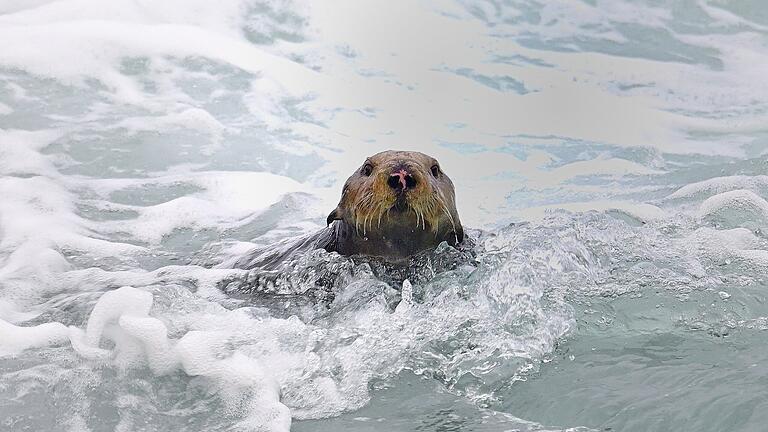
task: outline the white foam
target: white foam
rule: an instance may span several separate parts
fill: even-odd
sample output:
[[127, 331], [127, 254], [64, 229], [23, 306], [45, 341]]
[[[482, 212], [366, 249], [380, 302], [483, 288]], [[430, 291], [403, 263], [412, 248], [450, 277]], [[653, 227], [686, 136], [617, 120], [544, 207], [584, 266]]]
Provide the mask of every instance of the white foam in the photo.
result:
[[57, 292], [61, 287], [58, 282], [60, 273], [70, 269], [71, 265], [63, 254], [64, 250], [85, 252], [96, 258], [127, 257], [144, 249], [136, 246], [99, 239], [89, 230], [88, 223], [76, 214], [73, 195], [58, 179], [45, 176], [23, 177], [0, 177], [0, 230], [0, 278], [4, 283], [0, 285], [0, 294], [22, 307], [36, 305], [46, 293]]
[[89, 345], [97, 346], [102, 337], [102, 334], [106, 326], [115, 322], [123, 315], [131, 315], [146, 316], [149, 312], [152, 302], [152, 295], [147, 292], [138, 290], [131, 287], [125, 287], [104, 293], [95, 306], [89, 318], [86, 329], [86, 336], [85, 340]]
[[[753, 250], [763, 247], [763, 240], [756, 236], [754, 232], [746, 228], [718, 229], [707, 227], [701, 227], [674, 241], [682, 251], [697, 251], [705, 257], [707, 261], [713, 261], [726, 264], [738, 258], [752, 263]], [[689, 266], [694, 274], [698, 277], [704, 277], [710, 272], [699, 263]]]
[[0, 319], [0, 357], [5, 356], [13, 356], [27, 349], [49, 346], [66, 342], [68, 339], [69, 332], [66, 326], [56, 322], [46, 323], [30, 327], [23, 327], [17, 326]]
[[40, 282], [55, 279], [53, 274], [69, 269], [69, 264], [61, 252], [62, 249], [87, 251], [97, 257], [109, 257], [134, 253], [142, 248], [94, 238], [86, 220], [76, 214], [75, 195], [68, 188], [70, 181], [58, 173], [50, 156], [42, 155], [41, 151], [62, 135], [60, 131], [44, 130], [34, 132], [11, 130], [1, 130], [0, 136], [0, 182], [0, 278], [5, 278], [7, 283], [0, 290], [8, 298], [24, 299], [23, 304], [40, 294], [48, 284]]
[[[25, 349], [59, 344], [69, 339], [77, 353], [90, 360], [108, 361], [122, 368], [148, 366], [156, 374], [166, 374], [179, 369], [192, 376], [201, 376], [210, 380], [227, 408], [226, 415], [236, 419], [242, 427], [273, 431], [289, 431], [291, 422], [290, 410], [280, 402], [280, 387], [269, 370], [265, 369], [257, 360], [237, 351], [228, 354], [227, 339], [232, 335], [223, 331], [189, 331], [178, 340], [168, 339], [168, 329], [163, 322], [148, 315], [154, 299], [150, 293], [130, 287], [124, 287], [104, 293], [94, 307], [85, 331], [53, 322], [27, 328], [0, 321], [0, 355], [13, 355]], [[101, 343], [106, 337], [114, 343], [114, 348], [101, 348]]]
[[142, 116], [137, 116], [124, 119], [118, 122], [114, 127], [122, 127], [132, 130], [150, 130], [156, 133], [168, 132], [178, 130], [193, 131], [210, 135], [210, 143], [198, 150], [203, 154], [212, 155], [215, 150], [220, 149], [222, 142], [224, 132], [226, 128], [221, 122], [211, 115], [208, 111], [198, 108], [184, 108], [177, 112], [172, 112], [164, 115]]
[[699, 218], [725, 228], [746, 227], [768, 232], [768, 201], [748, 190], [734, 190], [715, 195], [708, 198], [701, 204], [699, 211]]
[[[214, 7], [204, 2], [198, 2], [195, 7], [185, 4], [143, 6], [135, 2], [121, 1], [106, 5], [90, 0], [69, 0], [55, 3], [39, 10], [28, 10], [0, 17], [0, 36], [7, 44], [8, 48], [0, 53], [0, 62], [8, 66], [18, 67], [39, 75], [52, 77], [71, 84], [82, 84], [85, 77], [97, 78], [121, 101], [140, 104], [149, 102], [137, 82], [119, 73], [118, 69], [121, 59], [127, 57], [198, 56], [213, 59], [256, 73], [268, 70], [270, 76], [280, 76], [281, 87], [290, 86], [297, 94], [306, 93], [314, 72], [247, 42], [233, 21], [243, 5], [240, 1], [220, 2]], [[181, 10], [188, 11], [189, 15], [179, 14]]]
[[0, 175], [55, 175], [56, 172], [49, 157], [43, 155], [39, 152], [62, 134], [53, 130], [28, 131], [20, 130], [0, 130]]
[[734, 255], [745, 261], [749, 264], [753, 266], [760, 267], [763, 269], [768, 269], [768, 251], [759, 249], [754, 249], [750, 250], [739, 250], [734, 252]]
[[146, 352], [146, 361], [148, 366], [154, 373], [159, 375], [166, 374], [177, 368], [180, 361], [179, 356], [174, 350], [171, 342], [168, 338], [168, 331], [163, 322], [155, 318], [144, 316], [121, 315], [118, 322], [121, 329], [137, 340], [141, 342], [140, 346], [143, 352], [133, 352], [137, 357]]
[[103, 195], [130, 186], [174, 184], [180, 182], [199, 187], [203, 190], [152, 206], [125, 206], [139, 213], [138, 217], [129, 224], [118, 222], [107, 222], [91, 224], [104, 232], [129, 232], [133, 237], [156, 245], [165, 236], [177, 229], [221, 229], [232, 228], [248, 222], [287, 194], [308, 190], [305, 186], [287, 177], [261, 172], [198, 172], [185, 175], [174, 175], [134, 181], [118, 180], [105, 180], [89, 183]]
[[21, 322], [33, 319], [37, 315], [36, 313], [21, 311], [19, 310], [18, 306], [6, 299], [0, 299], [0, 320], [4, 320], [12, 323]]
[[750, 190], [756, 193], [760, 193], [768, 190], [768, 176], [764, 175], [751, 176], [739, 175], [731, 176], [717, 177], [685, 185], [665, 198], [666, 200], [689, 199], [704, 199], [713, 195], [738, 189]]
[[[264, 428], [270, 431], [289, 431], [291, 422], [291, 417], [288, 408], [279, 402], [279, 386], [269, 374], [256, 360], [237, 352], [222, 360], [210, 346], [220, 346], [224, 335], [214, 332], [188, 332], [175, 346], [184, 371], [189, 374], [208, 377], [220, 385], [220, 393], [234, 415], [243, 410], [247, 413], [247, 417], [239, 423], [255, 428]], [[245, 393], [247, 399], [243, 401]]]

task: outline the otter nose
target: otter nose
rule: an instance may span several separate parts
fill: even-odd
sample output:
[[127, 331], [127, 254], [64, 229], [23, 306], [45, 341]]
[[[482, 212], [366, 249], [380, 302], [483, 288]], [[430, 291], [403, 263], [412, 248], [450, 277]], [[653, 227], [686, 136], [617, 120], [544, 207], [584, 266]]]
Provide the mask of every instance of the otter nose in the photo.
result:
[[389, 178], [387, 182], [390, 187], [399, 191], [402, 191], [415, 187], [416, 183], [417, 183], [415, 178], [405, 170], [403, 169], [392, 173]]

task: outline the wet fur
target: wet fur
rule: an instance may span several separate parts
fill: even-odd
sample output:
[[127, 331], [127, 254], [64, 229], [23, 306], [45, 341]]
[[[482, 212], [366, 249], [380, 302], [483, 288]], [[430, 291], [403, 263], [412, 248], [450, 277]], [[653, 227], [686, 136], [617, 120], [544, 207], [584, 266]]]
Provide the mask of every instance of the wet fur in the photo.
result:
[[[362, 255], [377, 256], [396, 261], [403, 260], [421, 251], [432, 248], [445, 241], [454, 246], [463, 241], [464, 233], [455, 205], [455, 194], [453, 184], [434, 158], [418, 152], [386, 151], [372, 156], [346, 181], [339, 204], [329, 215], [327, 221], [332, 232], [332, 241], [322, 247], [329, 251], [335, 251], [343, 255]], [[396, 193], [387, 183], [390, 175], [400, 168], [406, 169], [416, 180], [416, 186], [401, 194]], [[432, 173], [432, 167], [437, 167], [437, 176]], [[371, 168], [370, 174], [366, 174], [366, 165]]]

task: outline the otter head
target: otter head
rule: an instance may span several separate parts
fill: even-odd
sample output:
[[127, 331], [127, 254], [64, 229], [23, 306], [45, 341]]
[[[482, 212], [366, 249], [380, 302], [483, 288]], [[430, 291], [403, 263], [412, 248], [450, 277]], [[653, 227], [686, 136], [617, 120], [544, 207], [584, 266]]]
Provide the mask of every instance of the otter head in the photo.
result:
[[[340, 202], [327, 218], [328, 225], [337, 220], [343, 221], [361, 240], [384, 243], [371, 248], [390, 248], [382, 255], [402, 255], [436, 246], [442, 241], [455, 245], [463, 241], [464, 232], [456, 210], [453, 184], [436, 159], [422, 153], [405, 151], [385, 151], [369, 157], [346, 181]], [[398, 250], [398, 243], [407, 242], [403, 245]]]

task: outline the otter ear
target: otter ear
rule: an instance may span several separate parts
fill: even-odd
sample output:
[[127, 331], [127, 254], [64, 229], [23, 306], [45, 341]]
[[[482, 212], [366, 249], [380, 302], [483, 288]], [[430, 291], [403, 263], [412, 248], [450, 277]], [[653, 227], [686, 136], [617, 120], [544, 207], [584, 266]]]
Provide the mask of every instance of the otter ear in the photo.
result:
[[328, 215], [326, 220], [327, 224], [328, 225], [329, 225], [335, 220], [340, 220], [342, 219], [339, 213], [340, 213], [338, 208], [336, 208]]

